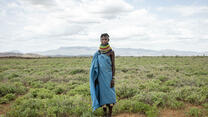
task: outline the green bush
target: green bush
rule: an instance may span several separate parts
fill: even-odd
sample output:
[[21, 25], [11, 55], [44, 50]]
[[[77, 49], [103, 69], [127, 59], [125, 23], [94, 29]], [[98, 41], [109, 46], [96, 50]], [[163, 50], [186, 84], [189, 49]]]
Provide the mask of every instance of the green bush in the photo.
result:
[[164, 82], [168, 80], [169, 78], [166, 76], [159, 76], [158, 79], [162, 82]]
[[158, 113], [158, 110], [156, 108], [144, 103], [140, 102], [136, 100], [132, 100], [124, 99], [119, 101], [118, 101], [116, 105], [114, 107], [114, 113], [113, 111], [114, 115], [116, 113], [120, 113], [127, 112], [138, 113], [136, 112], [142, 113], [147, 115], [147, 117], [157, 117]]
[[44, 104], [43, 100], [39, 99], [35, 99], [31, 98], [26, 100], [22, 99], [20, 101], [20, 99], [11, 106], [11, 110], [9, 110], [6, 114], [6, 116], [13, 117], [37, 117], [43, 115]]
[[148, 79], [149, 78], [153, 78], [155, 76], [153, 75], [155, 74], [151, 73], [146, 75]]
[[75, 74], [82, 73], [87, 73], [87, 71], [83, 69], [77, 69], [73, 70], [69, 73], [73, 75]]
[[133, 96], [137, 94], [137, 90], [135, 86], [134, 88], [134, 86], [125, 84], [126, 85], [121, 85], [117, 88], [116, 93], [116, 94], [120, 99], [133, 97]]
[[89, 83], [86, 83], [84, 84], [76, 86], [74, 89], [69, 90], [66, 94], [72, 96], [76, 95], [77, 93], [79, 95], [90, 96], [90, 92]]
[[0, 97], [1, 97], [9, 93], [15, 93], [16, 87], [14, 85], [6, 83], [7, 84], [3, 83], [0, 83]]
[[11, 73], [7, 75], [8, 80], [9, 79], [12, 79], [20, 76], [16, 73]]
[[21, 95], [25, 94], [28, 90], [27, 88], [23, 86], [18, 86], [20, 87], [16, 88], [16, 92], [14, 93], [18, 94], [22, 94]]
[[[98, 117], [96, 115], [89, 111], [86, 111], [85, 113], [84, 111], [80, 117]], [[100, 115], [101, 115], [101, 114], [100, 113]]]
[[150, 91], [159, 91], [161, 86], [161, 81], [157, 79], [149, 79], [151, 80], [147, 80], [147, 81], [143, 83], [139, 83], [138, 85], [139, 89], [145, 91], [149, 92]]
[[7, 83], [0, 83], [0, 97], [4, 96], [5, 95], [11, 93], [20, 94], [24, 94], [29, 90], [27, 88], [21, 85], [21, 86], [14, 83], [15, 84]]
[[174, 98], [173, 97], [169, 97], [166, 103], [166, 106], [172, 109], [181, 109], [185, 107], [185, 104], [183, 103], [184, 102], [178, 101]]
[[1, 81], [7, 78], [4, 76], [7, 74], [3, 72], [1, 72], [1, 67], [0, 69], [0, 81]]
[[31, 117], [48, 116], [52, 117], [53, 115], [54, 117], [71, 116], [71, 115], [80, 116], [87, 114], [85, 113], [91, 114], [93, 115], [92, 111], [90, 107], [91, 107], [88, 101], [90, 99], [85, 97], [84, 97], [81, 95], [70, 96], [64, 95], [55, 95], [51, 98], [47, 98], [43, 99], [39, 98], [29, 98], [26, 96], [21, 97], [17, 99], [13, 105], [11, 107], [11, 111], [10, 109], [7, 113], [6, 112], [7, 116], [18, 117]]
[[16, 96], [14, 95], [16, 94], [6, 94], [4, 97], [10, 101], [10, 100], [14, 100]]
[[[92, 112], [92, 109], [89, 109], [89, 111], [85, 111], [88, 113], [89, 112], [93, 114], [93, 116], [98, 117], [105, 115], [104, 114], [102, 107], [98, 108], [97, 107], [96, 111]], [[91, 108], [91, 107], [90, 106], [90, 108]], [[84, 111], [84, 113], [85, 113], [85, 112]]]
[[9, 102], [9, 100], [7, 98], [3, 97], [1, 97], [0, 100], [0, 104], [5, 104]]
[[202, 110], [198, 109], [200, 108], [193, 107], [189, 109], [186, 113], [188, 116], [195, 117], [202, 117]]
[[64, 88], [60, 87], [56, 87], [54, 90], [54, 91], [56, 94], [60, 94], [64, 92], [66, 90]]
[[51, 90], [55, 89], [55, 88], [57, 84], [53, 82], [49, 81], [49, 82], [43, 84], [43, 88], [45, 88], [49, 90]]
[[50, 98], [54, 97], [52, 96], [56, 94], [52, 91], [47, 89], [41, 88], [37, 88], [35, 89], [31, 89], [31, 90], [28, 95], [32, 98], [40, 98], [41, 99]]
[[207, 101], [208, 96], [207, 92], [208, 94], [207, 88], [205, 87], [203, 88], [195, 87], [185, 86], [187, 87], [183, 87], [176, 90], [171, 91], [170, 94], [170, 95], [178, 100], [184, 101], [194, 104], [201, 104]]
[[173, 87], [169, 86], [162, 85], [159, 87], [159, 91], [161, 91], [167, 93], [171, 91], [172, 89], [173, 91]]
[[208, 109], [208, 102], [207, 102], [203, 104], [203, 107], [207, 109]]
[[198, 76], [201, 75], [208, 75], [208, 72], [206, 71], [197, 71], [193, 74]]
[[71, 81], [67, 83], [67, 87], [70, 89], [73, 89], [79, 85], [83, 84], [81, 81], [77, 80], [71, 80]]
[[72, 115], [80, 116], [84, 113], [90, 112], [90, 106], [87, 101], [86, 98], [81, 95], [69, 96], [65, 95], [61, 95], [57, 96], [57, 95], [47, 101], [46, 106], [47, 104], [47, 115], [54, 115], [58, 116], [69, 115], [67, 116]]
[[144, 103], [152, 105], [157, 104], [155, 105], [163, 107], [165, 106], [168, 99], [168, 97], [166, 93], [162, 92], [140, 92], [142, 93], [138, 94], [132, 98], [134, 99]]
[[42, 82], [44, 81], [34, 81], [31, 83], [31, 87], [34, 88], [42, 88], [44, 83]]
[[164, 85], [169, 86], [180, 87], [184, 86], [183, 82], [179, 79], [175, 78], [173, 79], [171, 79], [165, 82]]

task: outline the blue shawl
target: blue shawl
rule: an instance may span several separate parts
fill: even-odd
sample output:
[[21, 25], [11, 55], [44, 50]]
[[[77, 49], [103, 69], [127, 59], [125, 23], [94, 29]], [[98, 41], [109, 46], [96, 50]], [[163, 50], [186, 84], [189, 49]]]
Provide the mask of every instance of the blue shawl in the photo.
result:
[[91, 61], [90, 76], [90, 91], [91, 95], [92, 105], [93, 112], [98, 108], [101, 106], [98, 101], [99, 101], [98, 98], [98, 84], [95, 88], [95, 81], [98, 77], [99, 72], [98, 67], [98, 56], [99, 52], [97, 51], [93, 56], [92, 63]]
[[[92, 105], [93, 112], [98, 108], [105, 104], [111, 104], [116, 103], [116, 96], [115, 89], [113, 86], [111, 89], [110, 85], [112, 78], [112, 65], [111, 61], [110, 56], [109, 56], [105, 54], [101, 54], [98, 49], [94, 55], [93, 56], [92, 63], [91, 61], [90, 76], [90, 91], [91, 95]], [[98, 81], [98, 85], [95, 86], [95, 82], [96, 78]]]

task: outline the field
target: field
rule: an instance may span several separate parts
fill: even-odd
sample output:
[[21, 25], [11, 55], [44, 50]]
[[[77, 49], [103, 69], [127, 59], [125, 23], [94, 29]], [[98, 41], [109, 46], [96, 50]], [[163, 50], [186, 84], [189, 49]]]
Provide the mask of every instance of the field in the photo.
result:
[[[113, 108], [113, 116], [120, 117], [118, 116], [147, 117], [208, 117], [208, 57], [204, 56], [182, 57], [178, 56], [170, 57], [163, 56], [159, 57], [123, 57], [117, 56], [115, 61], [116, 65], [116, 78], [115, 83], [117, 104]], [[4, 58], [0, 59], [0, 116], [4, 117], [47, 117], [77, 117], [103, 116], [103, 112], [102, 108], [97, 109], [93, 114], [91, 111], [91, 101], [89, 83], [89, 71], [92, 57], [73, 57], [69, 58], [49, 58], [31, 59], [9, 58]]]

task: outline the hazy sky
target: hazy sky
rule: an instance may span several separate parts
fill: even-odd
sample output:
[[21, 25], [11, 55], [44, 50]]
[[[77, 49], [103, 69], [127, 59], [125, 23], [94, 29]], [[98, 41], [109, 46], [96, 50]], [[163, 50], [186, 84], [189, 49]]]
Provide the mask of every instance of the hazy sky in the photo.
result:
[[98, 47], [100, 43], [100, 34], [107, 32], [110, 36], [110, 45], [114, 48], [140, 48], [157, 50], [164, 49], [199, 51], [208, 51], [208, 0], [0, 0], [0, 52], [15, 50], [19, 50], [22, 52], [43, 51], [52, 49], [56, 49], [60, 47], [81, 46]]

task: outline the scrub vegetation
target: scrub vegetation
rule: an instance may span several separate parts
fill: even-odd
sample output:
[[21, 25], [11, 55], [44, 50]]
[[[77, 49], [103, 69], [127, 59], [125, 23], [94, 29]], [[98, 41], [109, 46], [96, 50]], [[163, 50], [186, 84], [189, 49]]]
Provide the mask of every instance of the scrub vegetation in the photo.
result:
[[[116, 75], [115, 86], [117, 103], [113, 108], [113, 116], [114, 116], [124, 113], [132, 113], [149, 117], [163, 117], [164, 112], [169, 112], [172, 110], [180, 112], [177, 116], [179, 117], [183, 115], [189, 117], [208, 117], [208, 57], [204, 56], [199, 56], [185, 57], [177, 56], [169, 57], [165, 56], [155, 57], [123, 57], [117, 56], [115, 60], [116, 68], [115, 77]], [[4, 58], [0, 59], [0, 116], [5, 117], [69, 117], [85, 117], [102, 116], [103, 112], [102, 108], [98, 108], [95, 112], [92, 112], [91, 105], [91, 100], [89, 82], [89, 73], [92, 57], [77, 57], [63, 58], [58, 58], [23, 59], [13, 58]]]

